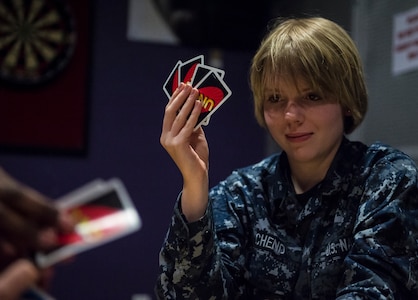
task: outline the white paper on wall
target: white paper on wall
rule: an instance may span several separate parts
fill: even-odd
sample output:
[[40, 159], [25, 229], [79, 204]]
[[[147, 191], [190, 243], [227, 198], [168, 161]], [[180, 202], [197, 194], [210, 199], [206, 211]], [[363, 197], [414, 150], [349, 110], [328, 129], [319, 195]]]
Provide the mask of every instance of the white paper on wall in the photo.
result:
[[393, 20], [393, 36], [392, 59], [392, 71], [393, 75], [399, 75], [403, 73], [418, 70], [418, 6], [407, 11], [394, 15]]

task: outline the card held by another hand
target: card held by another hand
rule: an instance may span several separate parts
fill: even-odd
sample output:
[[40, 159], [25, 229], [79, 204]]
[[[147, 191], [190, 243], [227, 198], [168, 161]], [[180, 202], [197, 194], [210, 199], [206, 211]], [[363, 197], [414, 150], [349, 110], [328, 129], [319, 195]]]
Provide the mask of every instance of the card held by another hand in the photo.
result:
[[182, 81], [183, 82], [191, 85], [199, 90], [199, 99], [202, 103], [202, 110], [194, 129], [196, 129], [203, 125], [203, 126], [208, 125], [211, 117], [214, 112], [230, 97], [232, 93], [224, 80], [225, 71], [205, 64], [203, 55], [199, 55], [184, 62], [180, 60], [177, 62], [163, 85], [163, 90], [169, 99]]
[[40, 252], [35, 255], [36, 263], [42, 268], [48, 267], [60, 261], [76, 255], [82, 252], [112, 241], [132, 233], [140, 229], [142, 225], [141, 220], [124, 185], [120, 179], [115, 178], [106, 181], [99, 179], [91, 182], [57, 200], [56, 204], [59, 209], [70, 215], [75, 224], [74, 231], [67, 234], [63, 234], [59, 236], [59, 246], [47, 252]]

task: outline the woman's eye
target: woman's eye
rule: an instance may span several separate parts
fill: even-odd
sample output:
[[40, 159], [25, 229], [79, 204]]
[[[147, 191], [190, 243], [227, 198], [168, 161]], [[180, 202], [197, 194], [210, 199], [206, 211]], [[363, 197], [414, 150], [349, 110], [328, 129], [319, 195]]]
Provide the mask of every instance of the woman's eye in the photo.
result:
[[322, 99], [323, 98], [319, 96], [319, 95], [311, 93], [312, 94], [308, 94], [306, 97], [307, 100], [312, 101], [318, 101]]
[[267, 98], [267, 102], [274, 103], [276, 103], [280, 101], [280, 99], [279, 95], [272, 95]]

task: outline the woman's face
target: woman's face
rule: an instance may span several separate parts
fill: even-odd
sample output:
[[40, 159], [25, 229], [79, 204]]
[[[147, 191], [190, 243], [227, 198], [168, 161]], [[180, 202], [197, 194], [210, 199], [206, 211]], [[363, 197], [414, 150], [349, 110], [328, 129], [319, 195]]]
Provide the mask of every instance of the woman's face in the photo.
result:
[[273, 138], [286, 153], [291, 164], [302, 164], [314, 166], [319, 164], [321, 165], [326, 162], [331, 163], [337, 151], [344, 134], [344, 117], [341, 106], [335, 98], [331, 95], [323, 95], [316, 91], [304, 80], [297, 80], [296, 84], [290, 80], [287, 81], [280, 78], [266, 87], [266, 97], [264, 100], [264, 116], [267, 128]]

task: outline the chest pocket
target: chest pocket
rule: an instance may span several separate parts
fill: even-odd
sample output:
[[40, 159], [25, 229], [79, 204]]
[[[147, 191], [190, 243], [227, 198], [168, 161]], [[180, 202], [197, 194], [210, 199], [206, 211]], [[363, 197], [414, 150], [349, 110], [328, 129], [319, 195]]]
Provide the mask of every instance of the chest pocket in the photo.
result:
[[[335, 291], [342, 278], [345, 268], [343, 263], [353, 243], [352, 233], [355, 219], [355, 215], [339, 209], [330, 212], [328, 216], [324, 216], [316, 218], [312, 221], [311, 226], [312, 230], [307, 238], [307, 243], [311, 250], [305, 252], [309, 257], [311, 265], [308, 268], [310, 272], [310, 277], [311, 291], [313, 295], [320, 298], [335, 295]], [[304, 260], [308, 259], [305, 256]]]
[[247, 278], [253, 290], [253, 294], [257, 294], [261, 291], [276, 295], [287, 295], [292, 292], [295, 283], [297, 279], [300, 267], [301, 255], [301, 248], [294, 243], [290, 237], [265, 230], [254, 231], [253, 244], [247, 258]]

